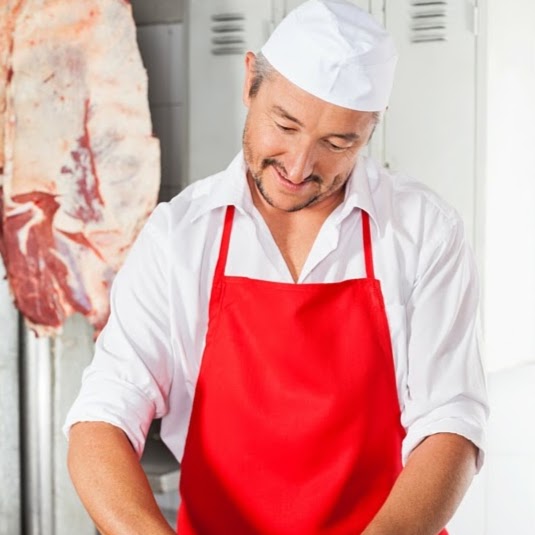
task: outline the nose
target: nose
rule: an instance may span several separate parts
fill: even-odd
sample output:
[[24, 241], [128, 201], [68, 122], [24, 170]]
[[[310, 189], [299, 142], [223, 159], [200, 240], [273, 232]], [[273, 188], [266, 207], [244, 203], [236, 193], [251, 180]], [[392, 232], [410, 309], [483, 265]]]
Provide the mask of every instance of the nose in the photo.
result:
[[285, 161], [285, 167], [287, 174], [286, 179], [297, 185], [310, 176], [313, 172], [315, 165], [315, 148], [312, 142], [305, 141], [303, 142], [292, 144], [292, 148], [287, 153], [287, 157]]

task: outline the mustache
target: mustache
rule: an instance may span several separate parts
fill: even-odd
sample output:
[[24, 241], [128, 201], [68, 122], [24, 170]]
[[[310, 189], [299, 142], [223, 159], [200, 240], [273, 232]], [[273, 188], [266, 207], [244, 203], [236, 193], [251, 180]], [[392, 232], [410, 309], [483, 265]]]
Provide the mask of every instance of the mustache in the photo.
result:
[[[261, 166], [261, 170], [263, 171], [267, 168], [271, 166], [275, 167], [284, 177], [289, 176], [283, 164], [277, 160], [273, 158], [267, 158], [262, 161]], [[312, 174], [306, 177], [304, 181], [315, 182], [320, 184], [324, 181], [320, 175]]]

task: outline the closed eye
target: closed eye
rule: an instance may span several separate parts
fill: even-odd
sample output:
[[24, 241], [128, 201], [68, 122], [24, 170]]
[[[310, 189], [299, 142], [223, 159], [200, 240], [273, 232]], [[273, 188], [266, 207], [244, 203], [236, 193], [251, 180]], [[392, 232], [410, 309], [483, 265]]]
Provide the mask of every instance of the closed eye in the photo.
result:
[[350, 148], [351, 148], [351, 144], [350, 146], [339, 146], [327, 140], [325, 142], [330, 149], [337, 152], [341, 152]]
[[275, 123], [278, 128], [279, 129], [284, 132], [292, 132], [296, 131], [296, 129], [291, 127], [288, 127], [278, 123]]

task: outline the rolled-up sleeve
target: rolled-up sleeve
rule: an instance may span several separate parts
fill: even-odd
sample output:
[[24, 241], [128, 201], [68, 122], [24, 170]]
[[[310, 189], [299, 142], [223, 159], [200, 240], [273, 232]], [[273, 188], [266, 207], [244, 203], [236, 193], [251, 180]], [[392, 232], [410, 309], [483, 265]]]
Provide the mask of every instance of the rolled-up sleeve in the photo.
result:
[[140, 233], [112, 286], [110, 303], [111, 311], [109, 320], [96, 342], [94, 358], [89, 367], [84, 371], [81, 390], [67, 416], [63, 430], [67, 438], [71, 426], [80, 421], [101, 421], [117, 426], [125, 432], [138, 455], [142, 454], [148, 429], [153, 418], [163, 416], [167, 411], [167, 401], [174, 369], [170, 341], [169, 282], [168, 214], [166, 205], [160, 205], [155, 210]]
[[455, 219], [445, 235], [437, 239], [421, 256], [416, 280], [407, 304], [408, 357], [407, 388], [402, 411], [402, 421], [407, 433], [403, 446], [404, 461], [414, 448], [428, 436], [438, 433], [453, 433], [465, 437], [479, 448], [478, 470], [483, 463], [485, 444], [485, 430], [488, 411], [485, 376], [481, 357], [478, 318], [479, 292], [476, 267], [473, 255], [465, 240], [462, 223]]

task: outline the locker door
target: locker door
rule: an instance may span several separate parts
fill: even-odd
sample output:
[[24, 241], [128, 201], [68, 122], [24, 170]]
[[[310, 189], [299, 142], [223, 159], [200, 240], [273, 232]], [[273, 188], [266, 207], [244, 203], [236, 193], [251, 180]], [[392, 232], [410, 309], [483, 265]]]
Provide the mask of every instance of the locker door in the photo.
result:
[[246, 110], [242, 102], [242, 92], [244, 77], [244, 61], [245, 51], [258, 51], [269, 34], [272, 24], [272, 5], [270, 1], [232, 0], [192, 0], [187, 4], [188, 40], [188, 151], [187, 180], [191, 182], [226, 168], [234, 156], [241, 148], [241, 137]]
[[473, 240], [475, 191], [476, 41], [474, 29], [474, 7], [469, 0], [448, 0], [440, 1], [416, 0], [412, 1], [386, 0], [385, 13], [386, 26], [396, 42], [400, 56], [393, 92], [384, 127], [384, 162], [394, 169], [405, 172], [427, 184], [456, 208], [464, 219], [468, 238]]

